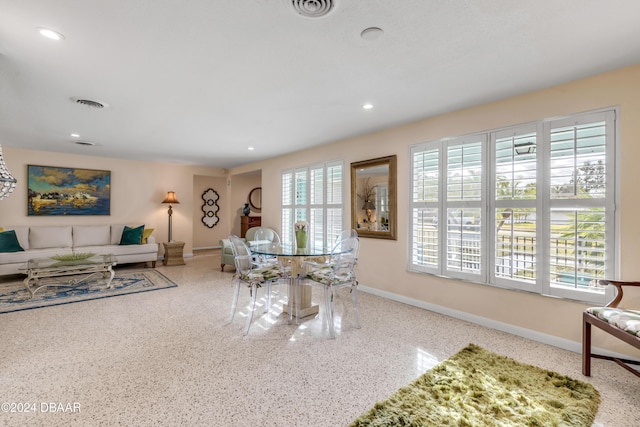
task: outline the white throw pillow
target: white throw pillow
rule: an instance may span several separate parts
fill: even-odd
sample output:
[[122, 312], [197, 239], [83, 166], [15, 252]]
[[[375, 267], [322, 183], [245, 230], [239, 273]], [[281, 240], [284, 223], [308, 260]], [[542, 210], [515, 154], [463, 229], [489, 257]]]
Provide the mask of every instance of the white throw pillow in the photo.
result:
[[110, 240], [111, 245], [117, 245], [120, 243], [122, 235], [124, 228], [125, 225], [111, 225], [111, 242]]
[[111, 230], [109, 225], [94, 225], [90, 226], [73, 226], [73, 247], [98, 246], [110, 244], [110, 234]]
[[37, 249], [61, 247], [72, 247], [72, 226], [37, 226], [35, 227], [30, 227], [29, 234], [29, 247], [32, 249]]

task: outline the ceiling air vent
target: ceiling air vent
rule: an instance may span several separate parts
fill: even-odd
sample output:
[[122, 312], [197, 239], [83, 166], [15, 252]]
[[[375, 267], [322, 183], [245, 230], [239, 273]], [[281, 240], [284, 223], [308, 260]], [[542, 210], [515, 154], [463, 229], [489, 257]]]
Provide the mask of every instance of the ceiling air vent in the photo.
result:
[[83, 98], [73, 97], [71, 98], [70, 98], [72, 102], [92, 108], [99, 109], [107, 108], [109, 105], [106, 103], [100, 101], [85, 99]]
[[291, 0], [294, 10], [299, 14], [306, 17], [313, 18], [317, 18], [322, 17], [328, 14], [333, 8], [333, 0]]

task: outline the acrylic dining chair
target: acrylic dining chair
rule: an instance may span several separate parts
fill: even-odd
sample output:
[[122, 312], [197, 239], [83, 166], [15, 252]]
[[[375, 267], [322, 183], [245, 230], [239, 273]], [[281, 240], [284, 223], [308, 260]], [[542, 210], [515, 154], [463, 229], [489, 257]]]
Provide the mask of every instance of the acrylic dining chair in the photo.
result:
[[[353, 304], [356, 328], [360, 328], [357, 288], [358, 284], [355, 271], [359, 250], [359, 237], [351, 236], [336, 242], [331, 255], [326, 263], [320, 263], [309, 261], [303, 262], [303, 271], [298, 285], [308, 285], [323, 289], [324, 295], [325, 316], [330, 338], [335, 338], [334, 311], [334, 296], [335, 290], [345, 287], [350, 287]], [[296, 301], [296, 307], [299, 307], [299, 301]], [[300, 293], [296, 291], [296, 299]], [[296, 313], [296, 320], [299, 314]]]
[[[280, 238], [278, 234], [273, 229], [266, 227], [258, 227], [253, 234], [253, 238], [249, 243], [250, 247], [252, 246], [268, 244], [271, 245], [276, 245], [280, 244]], [[258, 263], [258, 265], [263, 265], [269, 263], [278, 263], [277, 257], [273, 256], [262, 255], [258, 255], [254, 257], [254, 261]]]
[[[278, 263], [272, 263], [260, 266], [253, 262], [253, 258], [251, 251], [244, 241], [235, 235], [229, 237], [233, 250], [236, 272], [234, 277], [236, 281], [229, 323], [232, 323], [236, 312], [241, 284], [245, 284], [249, 288], [250, 294], [250, 306], [245, 328], [244, 335], [248, 334], [255, 309], [257, 297], [257, 290], [260, 286], [266, 290], [266, 299], [265, 312], [267, 312], [271, 306], [271, 284], [284, 279], [288, 281], [291, 287], [290, 274], [290, 270], [286, 267]], [[288, 318], [291, 322], [292, 315], [291, 313]]]

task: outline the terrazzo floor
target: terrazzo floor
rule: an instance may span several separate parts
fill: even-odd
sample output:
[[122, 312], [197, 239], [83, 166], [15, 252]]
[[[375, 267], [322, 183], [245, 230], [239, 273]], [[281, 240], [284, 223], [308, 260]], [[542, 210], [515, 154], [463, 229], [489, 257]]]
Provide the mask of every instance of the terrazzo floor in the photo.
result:
[[[344, 426], [375, 404], [471, 342], [498, 353], [592, 383], [603, 395], [596, 425], [623, 427], [640, 425], [637, 397], [640, 393], [640, 380], [611, 362], [594, 359], [591, 378], [582, 377], [580, 355], [578, 354], [360, 292], [362, 329], [355, 329], [351, 301], [346, 289], [336, 298], [337, 340], [327, 340], [321, 316], [306, 319], [299, 326], [289, 325], [276, 307], [265, 315], [256, 316], [248, 336], [242, 335], [249, 293], [241, 288], [240, 311], [231, 325], [227, 323], [232, 295], [232, 272], [219, 272], [220, 255], [206, 254], [187, 259], [185, 266], [156, 268], [177, 283], [179, 287], [136, 294], [0, 315], [0, 404], [0, 426]], [[22, 412], [6, 412], [6, 403], [15, 403], [12, 408]], [[321, 301], [321, 295], [314, 293], [314, 301]]]

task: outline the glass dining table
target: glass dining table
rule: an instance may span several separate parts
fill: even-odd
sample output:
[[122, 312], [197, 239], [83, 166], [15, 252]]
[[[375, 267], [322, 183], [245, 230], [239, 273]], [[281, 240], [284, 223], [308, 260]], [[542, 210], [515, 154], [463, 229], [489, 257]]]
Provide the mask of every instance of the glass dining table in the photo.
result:
[[[291, 267], [291, 276], [293, 280], [297, 281], [296, 286], [293, 286], [294, 292], [300, 292], [300, 298], [299, 317], [306, 317], [318, 313], [319, 308], [317, 304], [312, 304], [312, 290], [311, 286], [301, 285], [301, 275], [304, 261], [325, 262], [333, 254], [341, 253], [340, 249], [332, 249], [312, 247], [302, 248], [297, 248], [295, 244], [278, 243], [251, 245], [251, 253], [257, 255], [277, 257], [280, 262]], [[295, 315], [295, 296], [289, 294], [290, 303]], [[287, 303], [283, 307], [283, 312], [288, 313], [289, 307]]]

